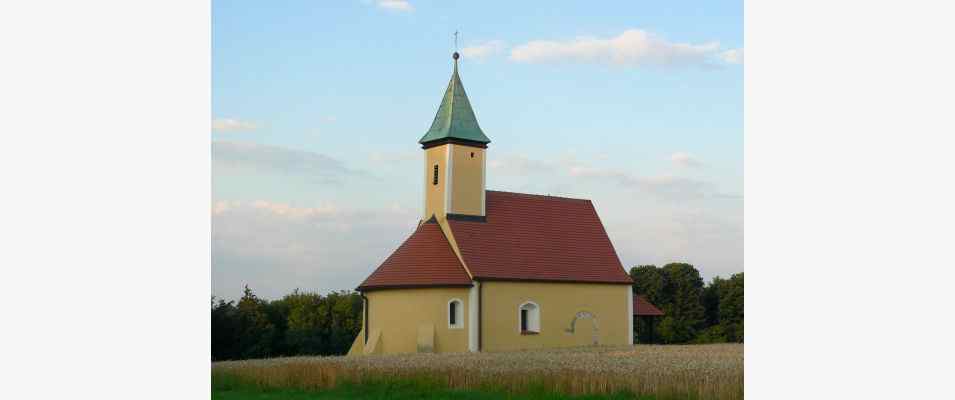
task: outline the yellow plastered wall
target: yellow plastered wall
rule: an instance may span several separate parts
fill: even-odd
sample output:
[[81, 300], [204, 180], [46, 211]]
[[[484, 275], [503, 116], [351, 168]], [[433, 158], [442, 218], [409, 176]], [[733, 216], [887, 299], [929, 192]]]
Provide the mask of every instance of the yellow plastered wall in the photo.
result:
[[[627, 345], [630, 338], [627, 301], [630, 285], [571, 283], [482, 282], [481, 350], [487, 352], [540, 348], [568, 347], [593, 345], [595, 332], [598, 345]], [[519, 305], [531, 300], [539, 306], [540, 318], [540, 333], [535, 335], [521, 335], [520, 329]], [[585, 316], [576, 320], [573, 334], [568, 331], [577, 314]], [[585, 317], [590, 314], [593, 318]]]
[[[426, 220], [434, 214], [439, 219], [444, 218], [446, 212], [469, 215], [484, 215], [485, 167], [485, 149], [468, 146], [452, 144], [446, 144], [425, 149], [424, 181], [424, 214], [422, 218]], [[434, 165], [438, 165], [438, 185], [434, 184]]]
[[460, 145], [450, 145], [453, 160], [451, 170], [452, 174], [451, 199], [450, 203], [451, 207], [450, 213], [469, 215], [484, 215], [483, 205], [484, 199], [485, 149]]
[[[422, 325], [434, 324], [434, 352], [464, 352], [468, 350], [468, 288], [416, 288], [414, 289], [395, 289], [371, 291], [366, 293], [369, 303], [369, 330], [380, 330], [381, 339], [378, 351], [382, 354], [417, 353], [419, 332]], [[462, 304], [460, 311], [460, 329], [450, 329], [448, 325], [448, 301], [457, 298]]]
[[[448, 150], [447, 145], [425, 148], [424, 181], [424, 200], [425, 204], [422, 219], [427, 220], [434, 214], [439, 218], [443, 218], [445, 214], [445, 190], [447, 182], [447, 154]], [[435, 165], [438, 165], [438, 184], [434, 186], [433, 182]]]

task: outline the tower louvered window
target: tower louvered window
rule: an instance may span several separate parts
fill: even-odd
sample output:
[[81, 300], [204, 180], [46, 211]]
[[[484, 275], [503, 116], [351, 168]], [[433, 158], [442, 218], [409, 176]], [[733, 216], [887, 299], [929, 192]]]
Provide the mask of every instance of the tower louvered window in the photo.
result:
[[438, 183], [438, 178], [439, 168], [437, 164], [435, 164], [433, 170], [433, 185], [437, 185]]

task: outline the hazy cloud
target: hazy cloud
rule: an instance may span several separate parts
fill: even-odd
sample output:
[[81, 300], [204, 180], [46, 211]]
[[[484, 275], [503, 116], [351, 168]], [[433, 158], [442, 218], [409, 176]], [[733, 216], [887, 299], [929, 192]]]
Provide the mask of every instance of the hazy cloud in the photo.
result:
[[212, 120], [212, 130], [216, 132], [225, 132], [248, 131], [254, 130], [258, 127], [256, 123], [229, 118], [216, 118]]
[[725, 51], [720, 53], [719, 56], [723, 61], [729, 64], [743, 64], [744, 55], [744, 51], [743, 47], [738, 49], [733, 49]]
[[671, 162], [676, 165], [682, 167], [699, 167], [703, 164], [696, 158], [690, 154], [683, 152], [675, 152], [670, 157]]
[[671, 67], [704, 66], [713, 64], [713, 59], [717, 57], [720, 47], [718, 41], [696, 44], [671, 42], [641, 29], [629, 29], [617, 36], [609, 38], [581, 37], [571, 40], [560, 41], [548, 40], [535, 40], [515, 47], [511, 50], [510, 59], [517, 62], [534, 63], [595, 63], [635, 67], [644, 66]]
[[422, 155], [420, 151], [416, 150], [410, 151], [384, 152], [375, 152], [370, 155], [371, 162], [389, 164], [395, 163], [416, 162], [420, 163]]
[[570, 175], [585, 180], [614, 182], [622, 187], [640, 191], [670, 200], [682, 200], [699, 199], [713, 196], [716, 192], [715, 187], [710, 183], [693, 179], [667, 175], [653, 176], [639, 176], [625, 171], [613, 169], [578, 166], [570, 168]]
[[[670, 175], [661, 175], [643, 176], [624, 170], [607, 167], [591, 165], [570, 155], [551, 161], [538, 160], [521, 155], [506, 155], [488, 160], [488, 167], [495, 175], [505, 179], [512, 178], [523, 178], [534, 174], [541, 175], [564, 176], [564, 181], [571, 182], [575, 180], [596, 183], [609, 183], [619, 188], [638, 191], [667, 200], [688, 200], [706, 198], [725, 197], [725, 194], [720, 194], [714, 184], [705, 181]], [[522, 180], [526, 183], [513, 190], [528, 190], [532, 191], [536, 188], [545, 190], [550, 194], [568, 194], [568, 185], [547, 185], [545, 189], [539, 185], [544, 183], [539, 179], [529, 180]], [[675, 162], [683, 163], [689, 166], [699, 164], [699, 162], [686, 153], [677, 153], [670, 157]]]
[[232, 201], [217, 201], [212, 204], [212, 251], [213, 293], [218, 296], [234, 299], [240, 297], [243, 285], [248, 284], [258, 295], [268, 298], [277, 298], [296, 288], [319, 291], [353, 289], [387, 257], [416, 226], [418, 211], [394, 206], [381, 210], [366, 210], [344, 209], [330, 203], [313, 207], [300, 207], [285, 203], [259, 200], [250, 202]]
[[616, 204], [604, 207], [598, 202], [598, 208], [609, 235], [625, 267], [651, 263], [659, 266], [671, 262], [688, 262], [695, 265], [707, 281], [717, 275], [725, 277], [743, 270], [743, 219], [741, 206], [728, 210], [700, 209], [694, 207], [690, 209], [660, 207], [648, 208], [622, 207]]
[[[490, 188], [528, 193], [547, 194], [592, 200], [625, 267], [650, 263], [660, 265], [680, 261], [694, 263], [707, 280], [717, 275], [726, 276], [743, 270], [742, 246], [743, 240], [743, 221], [741, 196], [724, 193], [716, 184], [704, 180], [671, 175], [642, 175], [637, 171], [607, 166], [599, 156], [592, 160], [585, 160], [571, 154], [550, 159], [535, 159], [520, 155], [504, 155], [488, 160]], [[692, 162], [693, 157], [676, 156], [680, 162]]]
[[505, 48], [505, 42], [498, 40], [492, 40], [490, 41], [482, 42], [469, 46], [465, 47], [461, 50], [461, 54], [466, 58], [471, 58], [480, 60], [499, 53]]
[[377, 0], [376, 3], [378, 7], [384, 9], [393, 11], [406, 12], [410, 12], [414, 10], [414, 8], [408, 1], [404, 0]]
[[[264, 194], [272, 200], [251, 200], [243, 201], [219, 199], [211, 204], [212, 232], [213, 294], [230, 299], [238, 298], [245, 283], [264, 298], [277, 298], [296, 288], [318, 291], [353, 289], [411, 234], [421, 214], [420, 180], [414, 175], [388, 188], [389, 205], [373, 202], [360, 205], [347, 196], [335, 196], [339, 191], [321, 187], [307, 195], [285, 196], [280, 193]], [[501, 154], [488, 160], [489, 188], [592, 199], [625, 266], [648, 263], [687, 261], [695, 264], [707, 279], [718, 274], [725, 276], [742, 270], [742, 203], [739, 199], [722, 195], [712, 183], [674, 176], [640, 176], [637, 171], [609, 167], [602, 161], [577, 159], [572, 154], [546, 159], [536, 159], [520, 154]], [[213, 142], [221, 157], [214, 165], [222, 165], [221, 154], [228, 153], [231, 159], [248, 159], [246, 167], [285, 170], [336, 171], [331, 175], [337, 179], [355, 173], [333, 158], [308, 152], [266, 149], [265, 155], [245, 156], [246, 152], [259, 153], [263, 145], [229, 142]], [[391, 164], [388, 168], [408, 164], [409, 171], [420, 173], [420, 152], [373, 155], [372, 159]], [[306, 204], [296, 204], [296, 200], [273, 200], [279, 196], [285, 199], [313, 199]], [[310, 161], [298, 163], [286, 160], [297, 156]]]
[[351, 169], [345, 166], [343, 162], [331, 157], [317, 153], [249, 142], [227, 141], [212, 141], [212, 151], [213, 173], [234, 170], [252, 172], [265, 172], [289, 175], [298, 175], [325, 183], [338, 183], [343, 179], [350, 176], [368, 176], [365, 172]]
[[539, 160], [532, 159], [522, 155], [505, 155], [489, 160], [487, 165], [489, 169], [510, 174], [524, 175], [536, 173], [554, 173], [558, 168], [556, 164]]

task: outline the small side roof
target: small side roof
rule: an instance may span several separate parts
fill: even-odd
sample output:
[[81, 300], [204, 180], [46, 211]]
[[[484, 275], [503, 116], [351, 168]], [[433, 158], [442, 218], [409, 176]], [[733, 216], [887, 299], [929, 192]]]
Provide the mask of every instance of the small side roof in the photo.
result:
[[662, 316], [665, 314], [663, 312], [651, 303], [642, 295], [634, 295], [633, 300], [633, 311], [634, 315], [641, 316]]
[[416, 287], [452, 287], [457, 286], [468, 287], [472, 286], [471, 279], [455, 254], [439, 225], [432, 220], [419, 225], [413, 234], [378, 267], [356, 290], [363, 291], [389, 288]]

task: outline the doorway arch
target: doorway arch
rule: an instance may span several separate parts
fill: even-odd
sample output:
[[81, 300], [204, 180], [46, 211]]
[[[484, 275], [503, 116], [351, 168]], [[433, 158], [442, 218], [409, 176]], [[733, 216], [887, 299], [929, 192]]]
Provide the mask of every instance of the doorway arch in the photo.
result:
[[584, 334], [584, 326], [578, 326], [578, 321], [583, 320], [589, 320], [591, 324], [585, 324], [586, 327], [591, 329], [589, 344], [595, 345], [599, 345], [599, 326], [597, 316], [591, 312], [584, 310], [576, 313], [570, 322], [569, 328], [565, 329], [568, 334], [573, 335]]

